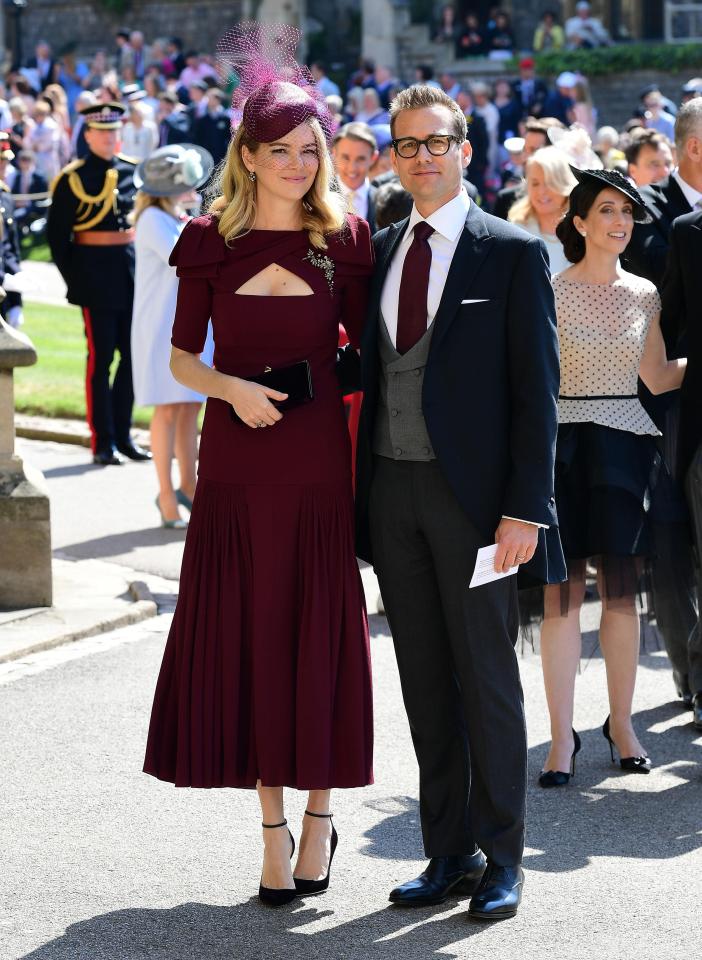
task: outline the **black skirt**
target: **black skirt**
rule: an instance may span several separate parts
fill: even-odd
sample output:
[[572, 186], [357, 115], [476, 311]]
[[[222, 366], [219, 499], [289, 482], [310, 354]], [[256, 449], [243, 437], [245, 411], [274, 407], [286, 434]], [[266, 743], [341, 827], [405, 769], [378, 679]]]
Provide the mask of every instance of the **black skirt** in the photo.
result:
[[[596, 570], [601, 601], [608, 605], [621, 605], [630, 608], [634, 597], [643, 595], [648, 562], [655, 552], [649, 514], [652, 493], [661, 463], [654, 436], [640, 435], [588, 422], [561, 424], [558, 429], [555, 474], [555, 497], [561, 538], [569, 579], [560, 586], [560, 614], [566, 616], [572, 603], [579, 604], [587, 574]], [[521, 611], [523, 625], [539, 623], [543, 616], [543, 591], [540, 596], [523, 597]], [[652, 603], [647, 595], [646, 607], [650, 616]]]

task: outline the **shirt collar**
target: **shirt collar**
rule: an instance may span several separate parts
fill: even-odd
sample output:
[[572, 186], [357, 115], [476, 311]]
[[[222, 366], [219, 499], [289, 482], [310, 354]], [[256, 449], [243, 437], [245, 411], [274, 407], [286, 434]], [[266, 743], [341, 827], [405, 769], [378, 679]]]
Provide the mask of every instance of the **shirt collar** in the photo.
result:
[[347, 197], [357, 197], [360, 199], [365, 199], [368, 195], [370, 188], [370, 182], [368, 178], [366, 178], [362, 185], [355, 190], [348, 188], [340, 179], [339, 181], [342, 191]]
[[698, 209], [696, 205], [702, 198], [702, 192], [698, 191], [684, 180], [681, 176], [678, 167], [673, 171], [673, 175], [690, 206], [694, 209]]
[[424, 220], [437, 232], [451, 242], [455, 242], [464, 226], [466, 218], [471, 202], [466, 190], [462, 188], [459, 194], [426, 218], [422, 217], [414, 204], [410, 217], [405, 237], [411, 237], [415, 225]]

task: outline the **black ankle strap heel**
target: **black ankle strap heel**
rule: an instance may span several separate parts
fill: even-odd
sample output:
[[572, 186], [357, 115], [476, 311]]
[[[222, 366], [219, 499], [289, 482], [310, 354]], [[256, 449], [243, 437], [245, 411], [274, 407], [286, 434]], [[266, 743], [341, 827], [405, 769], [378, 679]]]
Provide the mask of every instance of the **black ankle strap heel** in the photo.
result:
[[[258, 896], [261, 901], [269, 906], [281, 906], [291, 902], [298, 894], [297, 887], [293, 888], [286, 888], [278, 889], [265, 887], [260, 883]], [[270, 824], [262, 823], [263, 829], [275, 829], [288, 826], [288, 822], [286, 818], [282, 822], [275, 824]], [[290, 857], [292, 860], [295, 850], [295, 839], [288, 828], [291, 845], [291, 850]]]
[[[328, 889], [329, 885], [331, 867], [334, 855], [338, 842], [338, 836], [332, 821], [331, 847], [329, 863], [325, 877], [319, 880], [309, 880], [293, 877], [298, 895], [303, 896], [310, 896], [324, 892]], [[305, 815], [315, 818], [332, 820], [334, 814], [330, 813], [323, 814], [305, 810]]]

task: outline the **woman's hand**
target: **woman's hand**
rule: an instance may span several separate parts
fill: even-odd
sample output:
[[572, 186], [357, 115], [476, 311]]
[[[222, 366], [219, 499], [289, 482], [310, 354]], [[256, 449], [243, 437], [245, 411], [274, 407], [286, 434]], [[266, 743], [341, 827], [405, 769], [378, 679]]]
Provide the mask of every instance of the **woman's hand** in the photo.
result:
[[668, 360], [665, 343], [660, 327], [660, 315], [656, 315], [650, 324], [640, 365], [639, 372], [640, 377], [652, 394], [656, 395], [680, 388], [686, 371], [687, 359]]
[[246, 425], [252, 428], [259, 428], [273, 425], [281, 419], [283, 415], [273, 404], [270, 400], [281, 401], [286, 400], [288, 395], [248, 380], [233, 377], [230, 389], [226, 398], [231, 404], [237, 414]]

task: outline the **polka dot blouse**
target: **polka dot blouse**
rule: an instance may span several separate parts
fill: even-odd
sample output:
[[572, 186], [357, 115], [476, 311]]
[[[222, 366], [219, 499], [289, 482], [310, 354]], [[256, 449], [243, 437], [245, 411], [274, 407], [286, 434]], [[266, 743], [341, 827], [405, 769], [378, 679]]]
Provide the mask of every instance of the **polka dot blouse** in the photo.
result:
[[561, 359], [561, 378], [558, 413], [560, 423], [590, 422], [638, 434], [657, 435], [659, 432], [637, 398], [638, 372], [650, 323], [660, 310], [660, 299], [656, 288], [650, 281], [628, 273], [610, 285], [571, 281], [562, 274], [553, 278]]

